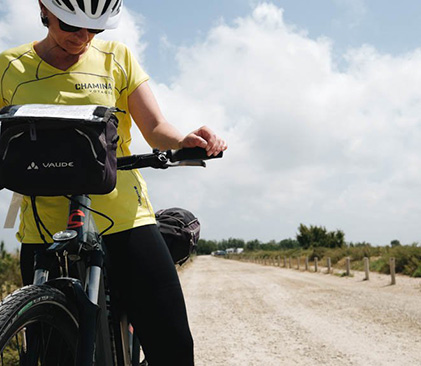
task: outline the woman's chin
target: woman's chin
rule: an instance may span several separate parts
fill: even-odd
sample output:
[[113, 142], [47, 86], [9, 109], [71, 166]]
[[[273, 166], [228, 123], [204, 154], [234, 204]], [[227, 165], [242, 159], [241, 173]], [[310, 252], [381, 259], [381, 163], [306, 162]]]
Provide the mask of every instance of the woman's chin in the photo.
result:
[[86, 49], [88, 45], [84, 43], [83, 44], [79, 44], [74, 42], [68, 41], [64, 46], [63, 44], [62, 49], [66, 51], [68, 53], [73, 55], [77, 55], [83, 53]]

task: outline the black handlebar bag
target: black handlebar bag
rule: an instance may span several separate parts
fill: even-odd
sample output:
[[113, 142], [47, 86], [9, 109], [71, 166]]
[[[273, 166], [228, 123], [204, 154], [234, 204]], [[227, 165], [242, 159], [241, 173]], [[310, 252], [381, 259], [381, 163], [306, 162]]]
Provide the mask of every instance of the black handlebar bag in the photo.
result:
[[118, 111], [117, 109], [94, 105], [80, 106], [31, 104], [10, 106], [0, 109], [0, 186], [25, 195], [34, 196], [52, 196], [78, 194], [105, 194], [110, 192], [114, 189], [116, 182], [116, 152], [118, 137], [117, 130], [118, 120], [114, 113]]

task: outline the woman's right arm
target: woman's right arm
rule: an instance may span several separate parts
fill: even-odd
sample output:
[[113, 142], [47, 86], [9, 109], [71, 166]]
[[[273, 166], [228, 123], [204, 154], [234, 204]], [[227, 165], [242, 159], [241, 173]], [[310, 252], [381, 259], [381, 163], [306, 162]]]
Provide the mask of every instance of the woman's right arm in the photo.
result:
[[155, 98], [147, 82], [144, 82], [131, 93], [128, 100], [130, 113], [145, 139], [151, 147], [161, 149], [159, 150], [176, 149], [184, 147], [201, 147], [206, 149], [208, 155], [216, 155], [227, 149], [227, 145], [224, 140], [215, 134], [212, 130], [205, 126], [203, 126], [187, 135], [183, 136], [176, 128], [165, 119]]

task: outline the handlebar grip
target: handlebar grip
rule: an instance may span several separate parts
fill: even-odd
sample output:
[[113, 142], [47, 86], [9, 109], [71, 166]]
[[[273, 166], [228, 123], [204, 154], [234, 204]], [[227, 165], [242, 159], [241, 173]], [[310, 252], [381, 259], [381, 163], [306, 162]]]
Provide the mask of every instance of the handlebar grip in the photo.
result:
[[[118, 158], [117, 159], [117, 169], [120, 170], [130, 170], [134, 169], [141, 168], [145, 165], [143, 160], [142, 162], [142, 155], [131, 155], [129, 156], [122, 156]], [[150, 155], [151, 154], [146, 155], [145, 153], [144, 158], [145, 156], [149, 157]]]
[[207, 156], [207, 152], [204, 148], [196, 147], [194, 148], [183, 148], [179, 150], [171, 150], [169, 156], [170, 161], [172, 162], [176, 162], [186, 160], [208, 160], [218, 158], [222, 158], [224, 152], [220, 152], [217, 156]]
[[132, 165], [140, 159], [137, 156], [133, 155], [132, 156], [128, 156], [118, 157], [117, 160], [117, 166], [118, 168], [123, 167], [130, 166]]

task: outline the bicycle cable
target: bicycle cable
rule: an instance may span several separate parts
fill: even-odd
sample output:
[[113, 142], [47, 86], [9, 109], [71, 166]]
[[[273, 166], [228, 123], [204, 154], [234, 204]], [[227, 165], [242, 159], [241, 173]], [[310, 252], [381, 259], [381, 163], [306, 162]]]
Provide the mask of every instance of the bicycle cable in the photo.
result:
[[110, 230], [114, 225], [114, 221], [108, 216], [96, 210], [77, 201], [70, 196], [66, 196], [66, 194], [64, 197], [73, 202], [76, 203], [82, 207], [110, 221], [110, 225], [97, 235], [100, 236], [104, 235], [104, 233]]
[[42, 240], [45, 245], [49, 245], [45, 238], [44, 234], [42, 233], [41, 226], [45, 231], [51, 238], [53, 237], [49, 230], [48, 230], [43, 222], [40, 217], [37, 210], [36, 203], [36, 196], [30, 196], [33, 213], [37, 229]]

